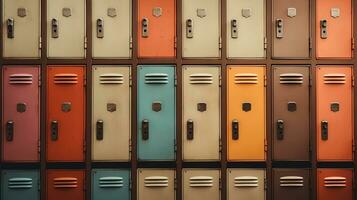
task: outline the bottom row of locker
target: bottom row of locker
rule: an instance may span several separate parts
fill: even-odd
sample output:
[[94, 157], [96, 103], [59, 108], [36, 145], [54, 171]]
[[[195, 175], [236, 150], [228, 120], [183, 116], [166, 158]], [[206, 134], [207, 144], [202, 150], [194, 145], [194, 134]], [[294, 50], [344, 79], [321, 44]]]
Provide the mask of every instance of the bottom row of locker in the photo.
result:
[[[92, 174], [92, 200], [129, 200], [131, 195], [131, 191], [130, 169], [93, 169]], [[266, 197], [265, 191], [269, 185], [266, 180], [265, 169], [228, 169], [227, 174], [227, 199], [237, 199], [264, 200]], [[272, 182], [273, 195], [273, 199], [278, 200], [304, 200], [311, 199], [312, 186], [310, 177], [311, 173], [310, 169], [282, 169], [273, 169], [273, 178]], [[171, 169], [138, 169], [137, 180], [137, 199], [142, 200], [175, 200], [176, 180], [175, 170]], [[216, 169], [200, 169], [183, 169], [182, 174], [182, 196], [184, 200], [194, 200], [198, 199], [213, 200], [220, 200], [221, 180], [220, 170]], [[30, 170], [4, 170], [1, 174], [1, 200], [35, 200], [40, 199], [40, 178], [38, 171]], [[85, 183], [85, 170], [62, 170], [52, 169], [47, 171], [46, 198], [48, 200], [64, 199], [69, 200], [79, 200], [84, 199]], [[353, 200], [353, 169], [317, 169], [317, 195], [319, 200]]]

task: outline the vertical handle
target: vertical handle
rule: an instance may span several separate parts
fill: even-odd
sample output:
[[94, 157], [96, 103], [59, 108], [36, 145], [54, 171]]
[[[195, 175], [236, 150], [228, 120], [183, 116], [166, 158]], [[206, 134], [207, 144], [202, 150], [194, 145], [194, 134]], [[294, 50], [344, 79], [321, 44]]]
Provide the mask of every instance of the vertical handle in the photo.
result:
[[276, 126], [277, 130], [277, 139], [279, 140], [283, 140], [284, 138], [284, 121], [282, 120], [278, 120], [277, 123], [277, 128]]
[[232, 19], [231, 22], [231, 38], [238, 38], [238, 23], [236, 19]]
[[189, 119], [187, 122], [187, 139], [189, 140], [193, 140], [194, 138], [194, 124], [193, 120]]
[[54, 18], [53, 18], [51, 22], [51, 34], [52, 38], [57, 38], [59, 37], [58, 30], [59, 29], [58, 20]]
[[96, 139], [99, 140], [103, 140], [104, 136], [104, 124], [103, 120], [98, 120], [96, 123]]
[[149, 20], [147, 18], [143, 18], [142, 21], [142, 37], [147, 38], [149, 35]]
[[328, 20], [324, 19], [320, 21], [320, 35], [321, 39], [327, 39], [328, 35], [327, 30], [327, 21]]
[[193, 20], [191, 19], [187, 19], [186, 22], [186, 37], [189, 38], [193, 38]]
[[324, 140], [328, 140], [328, 121], [321, 121], [321, 139]]
[[103, 19], [97, 19], [97, 23], [96, 21], [97, 29], [96, 27], [97, 33], [97, 38], [104, 38], [104, 23]]
[[51, 140], [55, 141], [58, 140], [58, 121], [55, 120], [51, 122]]
[[14, 38], [14, 20], [13, 18], [9, 18], [8, 20], [7, 18], [7, 38]]
[[6, 140], [9, 141], [13, 141], [14, 133], [14, 122], [11, 120], [7, 122], [6, 125]]
[[238, 120], [234, 119], [232, 122], [232, 139], [234, 140], [238, 140], [239, 138], [239, 124]]
[[283, 19], [276, 19], [276, 38], [283, 38], [284, 25], [283, 24]]
[[149, 121], [145, 119], [142, 121], [142, 139], [144, 140], [148, 140], [149, 138]]

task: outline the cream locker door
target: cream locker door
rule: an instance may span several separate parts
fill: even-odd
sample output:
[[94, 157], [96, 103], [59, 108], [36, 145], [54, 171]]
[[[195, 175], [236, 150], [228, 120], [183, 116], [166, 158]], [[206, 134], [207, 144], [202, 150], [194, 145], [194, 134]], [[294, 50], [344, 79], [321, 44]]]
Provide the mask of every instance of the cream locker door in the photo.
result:
[[220, 142], [220, 66], [211, 66], [184, 66], [183, 71], [183, 122], [182, 126], [183, 130], [183, 159], [187, 161], [188, 160], [194, 161], [199, 160], [220, 160], [220, 154], [219, 146]]
[[227, 45], [228, 49], [227, 52], [228, 58], [265, 58], [266, 27], [266, 23], [265, 0], [228, 0], [227, 3]]
[[220, 7], [221, 3], [220, 0], [183, 0], [182, 32], [183, 48], [183, 57], [188, 58], [202, 58], [206, 57], [215, 58], [219, 58], [220, 56], [221, 34], [220, 29]]
[[131, 106], [130, 99], [131, 101], [130, 88], [130, 66], [94, 66], [93, 69], [92, 108], [93, 112], [92, 125], [92, 159], [96, 161], [128, 161], [130, 158], [129, 148], [130, 142], [130, 126], [131, 112], [130, 110]]
[[48, 48], [47, 53], [49, 58], [85, 58], [85, 46], [86, 41], [85, 28], [85, 0], [47, 0], [47, 32]]
[[132, 15], [131, 0], [92, 0], [92, 25], [93, 57], [96, 58], [131, 58]]
[[41, 29], [40, 22], [40, 0], [3, 0], [3, 56], [9, 58], [40, 58], [40, 33]]

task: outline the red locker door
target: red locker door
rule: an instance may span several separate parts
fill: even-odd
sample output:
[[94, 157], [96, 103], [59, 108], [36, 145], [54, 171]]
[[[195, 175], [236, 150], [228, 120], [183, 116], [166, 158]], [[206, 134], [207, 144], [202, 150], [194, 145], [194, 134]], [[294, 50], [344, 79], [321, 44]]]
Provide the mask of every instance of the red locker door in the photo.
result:
[[31, 162], [39, 160], [39, 66], [3, 66], [3, 112], [2, 116], [3, 128], [3, 142], [2, 155], [3, 161], [18, 162]]
[[48, 200], [84, 200], [84, 184], [85, 174], [83, 170], [47, 170], [46, 198]]
[[84, 88], [85, 72], [85, 68], [82, 66], [48, 66], [47, 73], [47, 161], [84, 161], [84, 129], [85, 121], [84, 123], [85, 109], [85, 92]]
[[318, 200], [352, 200], [353, 198], [353, 171], [350, 169], [318, 169], [317, 174], [318, 172], [318, 190], [317, 194]]

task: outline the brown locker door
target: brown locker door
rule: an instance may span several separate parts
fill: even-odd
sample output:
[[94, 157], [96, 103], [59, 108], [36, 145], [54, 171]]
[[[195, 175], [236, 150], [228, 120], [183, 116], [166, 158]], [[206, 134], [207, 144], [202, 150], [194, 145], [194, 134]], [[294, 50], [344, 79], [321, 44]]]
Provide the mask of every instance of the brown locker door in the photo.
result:
[[353, 198], [353, 170], [349, 169], [318, 169], [317, 173], [318, 179], [318, 184], [317, 199], [320, 200], [352, 200]]
[[307, 200], [311, 199], [310, 194], [310, 169], [273, 169], [273, 200]]

